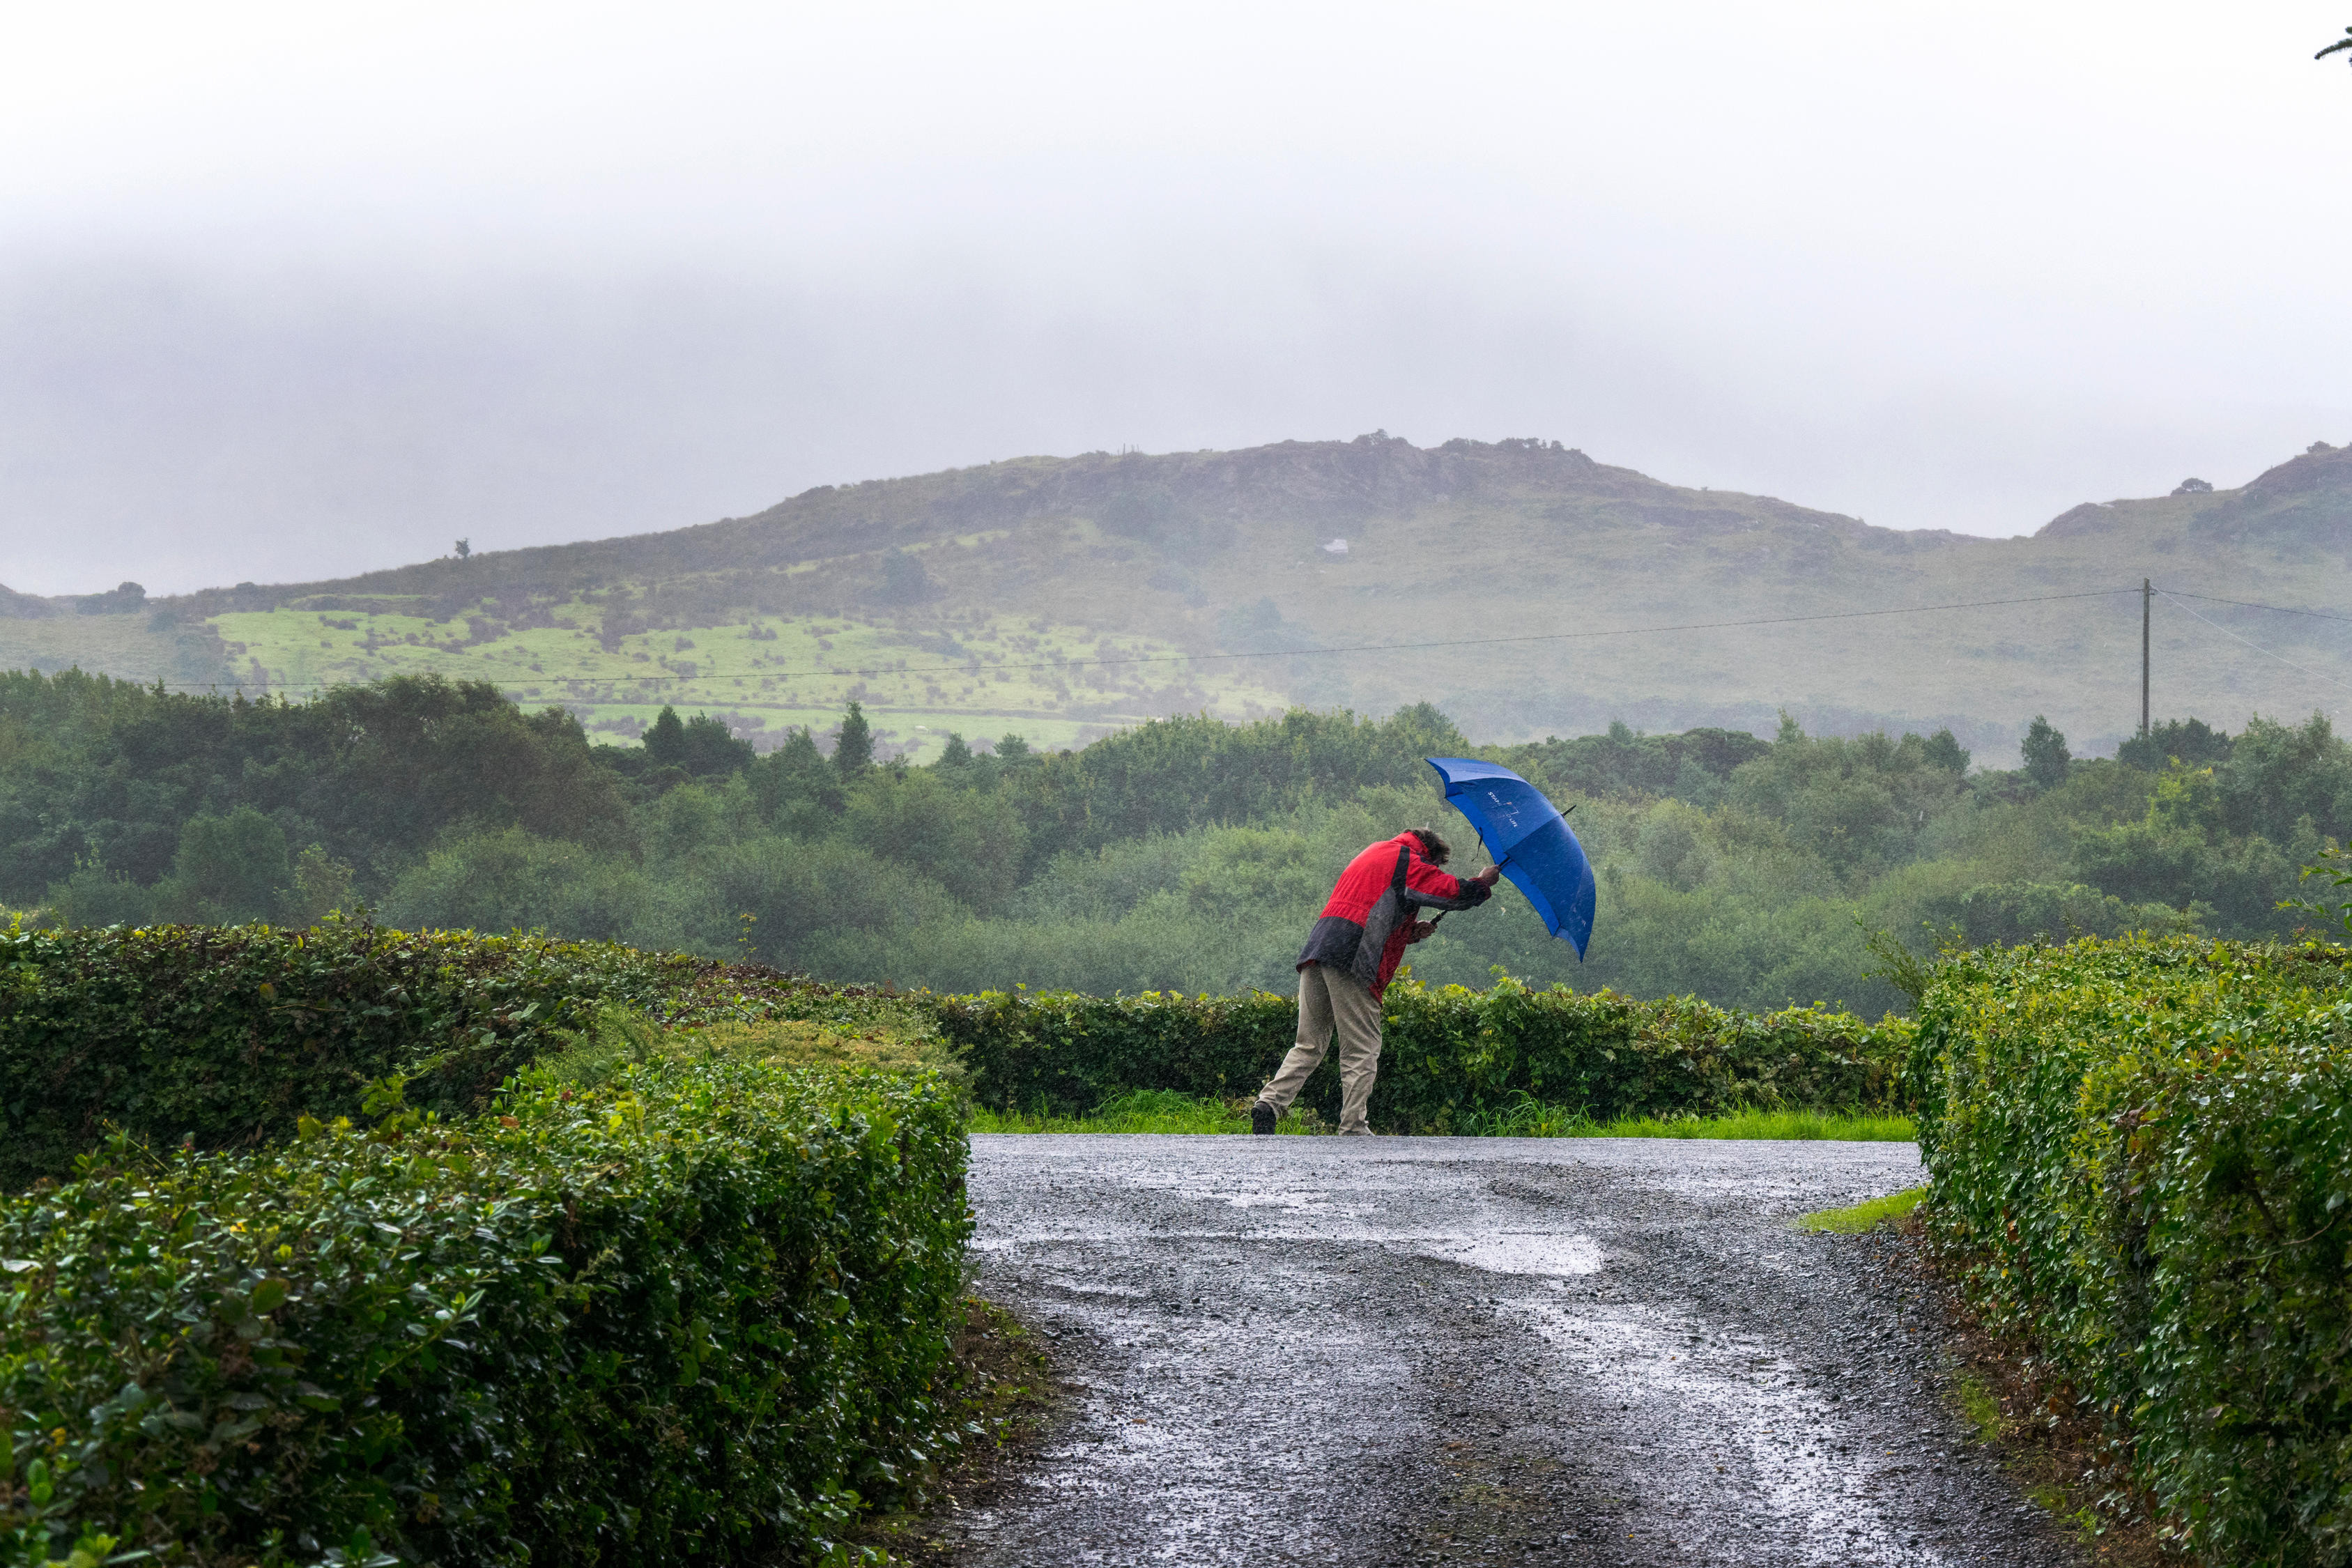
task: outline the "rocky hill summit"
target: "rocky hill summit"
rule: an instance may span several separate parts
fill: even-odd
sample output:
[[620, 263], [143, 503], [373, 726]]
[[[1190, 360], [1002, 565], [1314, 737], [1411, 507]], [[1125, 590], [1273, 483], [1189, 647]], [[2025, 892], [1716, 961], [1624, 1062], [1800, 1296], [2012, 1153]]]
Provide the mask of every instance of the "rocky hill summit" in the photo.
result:
[[2033, 537], [2049, 540], [2095, 538], [2152, 518], [2169, 519], [2185, 514], [2191, 536], [2233, 543], [2352, 551], [2352, 445], [2337, 447], [2318, 440], [2305, 452], [2266, 470], [2240, 489], [2219, 491], [2202, 479], [2189, 479], [2161, 501], [2124, 500], [2080, 504], [2044, 524]]
[[1659, 530], [1684, 542], [1784, 528], [1815, 531], [1872, 549], [1907, 553], [1965, 542], [1943, 530], [1895, 531], [1770, 498], [1680, 487], [1600, 461], [1552, 439], [1453, 440], [1427, 449], [1377, 431], [1348, 441], [1286, 441], [1242, 450], [1032, 457], [919, 476], [814, 487], [754, 515], [657, 533], [449, 558], [328, 582], [212, 589], [173, 602], [182, 612], [201, 616], [332, 596], [596, 591], [650, 574], [770, 573], [896, 550], [928, 548], [945, 539], [1066, 519], [1085, 519], [1106, 535], [1177, 555], [1190, 568], [1233, 550], [1318, 548], [1350, 531], [1503, 508], [1543, 521], [1553, 538], [1620, 529]]
[[913, 479], [816, 488], [746, 521], [760, 527], [883, 542], [898, 513], [894, 486], [926, 485], [922, 521], [942, 528], [1015, 527], [1044, 516], [1088, 516], [1112, 533], [1160, 542], [1223, 548], [1257, 526], [1298, 525], [1325, 532], [1417, 515], [1434, 508], [1570, 503], [1591, 521], [1658, 526], [1688, 537], [1749, 531], [1764, 521], [1823, 529], [1844, 537], [1907, 550], [1959, 539], [1946, 531], [1897, 531], [1769, 498], [1676, 487], [1628, 468], [1605, 465], [1556, 440], [1513, 438], [1489, 443], [1458, 438], [1427, 449], [1378, 430], [1348, 441], [1287, 441], [1243, 450], [1148, 455], [1092, 453], [1066, 459], [1027, 458]]

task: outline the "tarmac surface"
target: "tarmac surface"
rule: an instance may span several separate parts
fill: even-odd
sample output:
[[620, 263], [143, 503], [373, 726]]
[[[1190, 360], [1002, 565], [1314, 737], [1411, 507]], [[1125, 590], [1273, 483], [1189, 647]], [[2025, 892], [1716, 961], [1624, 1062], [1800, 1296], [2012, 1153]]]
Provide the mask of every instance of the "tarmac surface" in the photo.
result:
[[1914, 1144], [1672, 1141], [1015, 1135], [973, 1137], [971, 1177], [980, 1290], [1048, 1336], [1075, 1398], [1022, 1479], [944, 1524], [978, 1564], [1022, 1565], [1266, 1563], [1852, 1565], [2075, 1563], [2082, 1555], [1968, 1437], [1942, 1386], [1931, 1305], [1879, 1240], [1795, 1231], [1790, 1217], [1918, 1184]]

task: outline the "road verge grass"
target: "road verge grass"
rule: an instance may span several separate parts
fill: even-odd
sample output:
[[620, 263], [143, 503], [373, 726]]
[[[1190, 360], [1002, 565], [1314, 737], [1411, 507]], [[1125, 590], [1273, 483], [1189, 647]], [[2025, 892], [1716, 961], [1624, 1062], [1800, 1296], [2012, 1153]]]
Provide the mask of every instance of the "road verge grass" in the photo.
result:
[[[1601, 1121], [1557, 1108], [1538, 1106], [1465, 1126], [1462, 1136], [1885, 1142], [1909, 1141], [1915, 1133], [1907, 1118], [1853, 1113], [1746, 1110], [1712, 1117], [1627, 1117]], [[1066, 1133], [1248, 1134], [1250, 1099], [1224, 1100], [1169, 1090], [1137, 1090], [1113, 1097], [1087, 1115], [1060, 1115], [1045, 1109], [1009, 1112], [974, 1104], [969, 1130], [976, 1133]], [[1329, 1133], [1335, 1130], [1311, 1109], [1293, 1107], [1276, 1129], [1286, 1134]]]
[[1808, 1213], [1795, 1222], [1801, 1228], [1819, 1232], [1847, 1235], [1860, 1234], [1909, 1215], [1928, 1192], [1924, 1186], [1869, 1200], [1852, 1206]]
[[[1250, 1134], [1249, 1099], [1228, 1101], [1164, 1090], [1146, 1089], [1116, 1096], [1085, 1116], [1055, 1115], [1049, 1110], [1002, 1111], [976, 1104], [971, 1108], [970, 1131], [976, 1133], [1074, 1133]], [[1332, 1131], [1313, 1110], [1295, 1108], [1277, 1123], [1277, 1133], [1305, 1134]]]
[[1583, 1137], [1786, 1141], [1908, 1142], [1916, 1135], [1908, 1117], [1853, 1112], [1749, 1110], [1717, 1116], [1676, 1118], [1628, 1117], [1603, 1123], [1586, 1123], [1576, 1130], [1552, 1135]]

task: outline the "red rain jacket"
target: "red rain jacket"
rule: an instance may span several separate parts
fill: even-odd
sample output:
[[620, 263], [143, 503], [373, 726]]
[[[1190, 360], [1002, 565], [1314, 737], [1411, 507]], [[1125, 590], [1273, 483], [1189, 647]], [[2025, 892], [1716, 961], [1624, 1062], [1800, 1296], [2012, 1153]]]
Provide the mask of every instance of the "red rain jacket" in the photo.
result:
[[1492, 895], [1483, 883], [1454, 878], [1426, 860], [1418, 837], [1409, 832], [1366, 847], [1343, 870], [1296, 964], [1300, 969], [1316, 963], [1349, 972], [1379, 999], [1402, 959], [1416, 908], [1449, 910], [1475, 907]]

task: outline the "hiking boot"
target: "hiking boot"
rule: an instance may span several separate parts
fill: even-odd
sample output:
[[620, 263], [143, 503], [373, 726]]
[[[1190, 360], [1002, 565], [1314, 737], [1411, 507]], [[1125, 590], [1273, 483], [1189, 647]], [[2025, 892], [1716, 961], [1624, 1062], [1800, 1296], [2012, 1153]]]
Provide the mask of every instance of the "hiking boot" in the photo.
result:
[[1252, 1132], [1255, 1135], [1270, 1135], [1276, 1132], [1278, 1115], [1276, 1109], [1260, 1100], [1254, 1103], [1251, 1109]]

